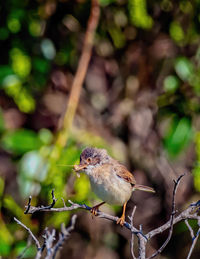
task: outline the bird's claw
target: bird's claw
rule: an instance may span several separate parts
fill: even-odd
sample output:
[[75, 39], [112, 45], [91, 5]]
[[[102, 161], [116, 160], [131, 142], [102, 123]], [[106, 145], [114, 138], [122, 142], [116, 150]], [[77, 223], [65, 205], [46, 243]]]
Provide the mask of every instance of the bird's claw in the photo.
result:
[[92, 214], [92, 215], [97, 216], [98, 208], [98, 206], [93, 206], [95, 207], [92, 207], [90, 211]]
[[125, 222], [125, 217], [123, 216], [119, 218], [116, 223], [119, 224], [120, 224], [121, 228], [124, 224]]

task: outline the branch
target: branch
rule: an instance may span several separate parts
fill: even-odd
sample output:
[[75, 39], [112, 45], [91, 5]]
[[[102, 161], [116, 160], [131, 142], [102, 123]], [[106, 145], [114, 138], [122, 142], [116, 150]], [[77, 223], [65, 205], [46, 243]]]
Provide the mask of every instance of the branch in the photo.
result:
[[[91, 211], [92, 207], [88, 206], [84, 204], [73, 203], [72, 201], [68, 200], [68, 202], [72, 205], [68, 207], [67, 207], [64, 202], [64, 207], [58, 208], [54, 208], [52, 205], [53, 201], [50, 205], [46, 206], [40, 205], [42, 206], [37, 207], [31, 206], [28, 202], [28, 205], [24, 207], [26, 208], [26, 209], [24, 213], [26, 212], [26, 214], [33, 214], [40, 211], [46, 212], [50, 212], [50, 211], [54, 212], [58, 212], [71, 211], [79, 208], [84, 209], [88, 211]], [[97, 217], [102, 218], [115, 222], [117, 222], [119, 218], [115, 216], [110, 215], [100, 211], [97, 211]], [[133, 226], [132, 226], [127, 222], [125, 222], [124, 224], [124, 228], [125, 227], [131, 231], [133, 233], [137, 235], [141, 235], [145, 238], [146, 238], [143, 233]], [[54, 204], [55, 206], [55, 203]]]
[[180, 175], [177, 180], [174, 180], [174, 186], [172, 198], [172, 209], [170, 223], [169, 232], [168, 236], [166, 240], [160, 248], [153, 254], [147, 259], [149, 259], [153, 258], [162, 252], [166, 246], [169, 242], [171, 238], [173, 232], [173, 228], [175, 212], [175, 197], [177, 189], [181, 179], [184, 175], [185, 174], [181, 175]]
[[[198, 220], [199, 217], [196, 211], [199, 206], [195, 207], [194, 207], [190, 205], [187, 209], [182, 212], [176, 217], [174, 218], [173, 223], [173, 224], [177, 224], [177, 223], [186, 219], [189, 219]], [[151, 231], [147, 234], [146, 235], [147, 239], [149, 240], [154, 236], [163, 232], [169, 228], [170, 228], [170, 221], [172, 220], [170, 220], [161, 226]]]
[[59, 239], [57, 243], [55, 245], [53, 250], [53, 254], [52, 259], [54, 259], [57, 253], [62, 246], [65, 240], [67, 240], [70, 235], [70, 231], [71, 232], [74, 230], [75, 224], [77, 217], [76, 215], [73, 215], [71, 221], [71, 226], [67, 228], [64, 227], [64, 224], [61, 225], [61, 233], [59, 235]]
[[42, 249], [41, 248], [40, 243], [39, 242], [30, 229], [31, 228], [29, 228], [16, 218], [14, 216], [14, 219], [17, 223], [18, 224], [20, 225], [27, 230], [30, 235], [34, 241], [38, 250]]
[[195, 236], [194, 237], [194, 232], [188, 221], [188, 219], [185, 219], [185, 223], [188, 228], [190, 232], [190, 233], [192, 240]]
[[[172, 235], [173, 229], [173, 225], [181, 221], [191, 219], [198, 220], [200, 223], [200, 217], [198, 213], [200, 209], [200, 201], [190, 204], [191, 205], [177, 216], [175, 216], [175, 197], [177, 190], [179, 184], [183, 176], [182, 174], [174, 183], [173, 195], [172, 202], [172, 210], [170, 218], [168, 222], [157, 228], [152, 230], [144, 235], [141, 228], [139, 229], [133, 226], [133, 221], [130, 217], [130, 224], [127, 222], [124, 223], [124, 227], [128, 229], [131, 233], [131, 253], [133, 258], [136, 258], [133, 252], [134, 238], [134, 234], [138, 238], [139, 248], [139, 259], [145, 259], [147, 241], [151, 241], [149, 240], [156, 235], [161, 233], [168, 229], [169, 229], [169, 233], [167, 238], [163, 245], [154, 253], [148, 259], [152, 258], [156, 256], [162, 252], [170, 240]], [[24, 207], [26, 208], [25, 213], [28, 214], [32, 214], [40, 211], [41, 212], [57, 212], [70, 211], [78, 209], [83, 209], [89, 211], [91, 211], [92, 208], [84, 204], [73, 203], [72, 201], [68, 200], [71, 206], [67, 206], [62, 198], [64, 207], [54, 208], [57, 201], [52, 190], [52, 203], [47, 206], [41, 206], [37, 207], [31, 206], [31, 197], [29, 198], [28, 205]], [[100, 211], [97, 211], [97, 217], [106, 219], [115, 222], [120, 218], [110, 215]], [[191, 254], [196, 243], [196, 241], [199, 235], [200, 229], [193, 240], [192, 246], [189, 253]], [[135, 211], [135, 207], [131, 215], [133, 216]], [[190, 231], [191, 234], [191, 228]]]
[[45, 232], [46, 232], [44, 236], [43, 236], [45, 240], [45, 242], [47, 253], [46, 259], [51, 259], [52, 257], [53, 247], [53, 243], [55, 239], [55, 229], [52, 230], [52, 232], [48, 231], [48, 229], [46, 229]]
[[[131, 233], [131, 239], [130, 243], [131, 249], [131, 254], [133, 258], [133, 259], [137, 259], [136, 258], [134, 254], [134, 233]], [[134, 206], [131, 216], [130, 218], [129, 216], [131, 227], [133, 227], [133, 219], [135, 214], [136, 208], [136, 206]]]
[[[64, 225], [63, 223], [61, 227], [61, 231], [59, 234], [59, 239], [54, 245], [56, 231], [53, 228], [52, 232], [48, 231], [48, 229], [45, 229], [45, 233], [43, 236], [44, 240], [44, 244], [41, 246], [38, 240], [34, 235], [30, 229], [20, 221], [18, 219], [14, 218], [15, 221], [24, 228], [26, 229], [34, 241], [36, 245], [38, 251], [35, 258], [37, 259], [41, 258], [42, 254], [42, 253], [46, 247], [47, 252], [45, 258], [48, 259], [55, 259], [56, 255], [59, 250], [63, 245], [64, 241], [70, 236], [70, 234], [74, 229], [75, 224], [77, 216], [75, 215], [74, 214], [71, 220], [71, 225], [67, 228], [64, 227]], [[22, 257], [27, 249], [29, 247], [27, 246], [25, 250], [23, 252], [18, 258], [22, 258]]]
[[192, 244], [188, 254], [187, 259], [190, 259], [191, 255], [196, 244], [200, 233], [200, 220], [199, 218], [198, 223], [199, 228], [195, 237], [194, 235], [194, 231], [190, 229], [191, 227], [188, 222], [188, 225], [187, 225], [190, 231], [192, 239]]
[[92, 0], [89, 20], [88, 21], [85, 37], [83, 45], [82, 53], [79, 61], [77, 71], [74, 78], [72, 85], [68, 103], [67, 109], [64, 115], [63, 126], [61, 130], [58, 135], [55, 145], [54, 149], [51, 156], [56, 159], [59, 158], [60, 152], [60, 148], [64, 147], [66, 144], [69, 132], [71, 128], [73, 121], [74, 116], [77, 108], [80, 96], [82, 86], [88, 67], [89, 62], [91, 57], [94, 38], [95, 32], [98, 24], [100, 13], [99, 1], [97, 0]]

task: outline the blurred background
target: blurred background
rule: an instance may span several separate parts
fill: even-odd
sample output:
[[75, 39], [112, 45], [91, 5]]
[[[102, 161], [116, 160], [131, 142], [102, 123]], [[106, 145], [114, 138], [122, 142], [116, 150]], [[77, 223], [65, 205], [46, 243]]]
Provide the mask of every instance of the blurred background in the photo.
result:
[[[86, 176], [76, 177], [70, 166], [66, 167], [61, 165], [72, 165], [79, 162], [79, 156], [83, 147], [90, 146], [106, 148], [111, 155], [123, 163], [133, 172], [138, 183], [154, 187], [157, 193], [153, 195], [141, 192], [134, 192], [127, 208], [127, 215], [131, 214], [133, 207], [137, 205], [134, 223], [137, 228], [142, 223], [144, 233], [165, 223], [170, 217], [173, 182], [182, 172], [186, 174], [181, 183], [176, 196], [177, 207], [180, 211], [186, 208], [191, 202], [200, 199], [200, 39], [200, 1], [196, 0], [191, 1], [185, 0], [176, 1], [164, 0], [155, 1], [139, 0], [100, 0], [101, 15], [95, 38], [93, 53], [84, 83], [73, 126], [66, 145], [56, 163], [51, 163], [49, 156], [54, 147], [55, 137], [61, 126], [72, 83], [82, 48], [91, 2], [87, 0], [40, 0], [34, 1], [9, 0], [1, 2], [0, 13], [0, 131], [0, 252], [1, 258], [16, 258], [25, 247], [28, 237], [27, 232], [13, 221], [14, 215], [31, 229], [35, 235], [41, 237], [45, 227], [60, 229], [61, 222], [68, 224], [72, 214], [77, 213], [78, 217], [75, 231], [71, 235], [61, 252], [61, 258], [105, 258], [109, 259], [130, 258], [130, 232], [106, 220], [91, 217], [90, 213], [81, 210], [61, 213], [39, 213], [31, 216], [22, 214], [29, 195], [33, 196], [32, 205], [38, 205], [51, 203], [51, 190], [55, 187], [55, 195], [58, 199], [56, 206], [63, 206], [61, 197], [92, 206], [100, 201], [90, 190], [90, 185]], [[159, 258], [186, 258], [191, 244], [191, 237], [183, 222], [175, 226], [172, 240]], [[150, 255], [163, 243], [167, 236], [167, 231], [151, 241], [146, 254]], [[105, 212], [120, 216], [121, 207], [104, 205], [100, 208]], [[24, 258], [33, 258], [37, 249], [32, 245], [26, 253]], [[198, 258], [200, 247], [198, 243], [191, 258]]]

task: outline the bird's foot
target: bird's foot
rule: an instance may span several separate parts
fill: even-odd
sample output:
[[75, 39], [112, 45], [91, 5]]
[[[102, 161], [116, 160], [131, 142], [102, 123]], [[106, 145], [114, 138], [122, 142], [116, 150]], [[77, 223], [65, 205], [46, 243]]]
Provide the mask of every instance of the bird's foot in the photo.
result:
[[90, 212], [91, 212], [93, 216], [97, 216], [98, 210], [99, 210], [99, 206], [95, 206], [91, 208]]
[[117, 222], [115, 223], [120, 224], [121, 228], [124, 224], [125, 222], [125, 216], [123, 214], [117, 221]]
[[100, 202], [102, 203], [98, 204], [97, 205], [92, 207], [90, 211], [92, 214], [92, 215], [97, 216], [99, 209], [99, 207], [103, 205], [105, 202]]

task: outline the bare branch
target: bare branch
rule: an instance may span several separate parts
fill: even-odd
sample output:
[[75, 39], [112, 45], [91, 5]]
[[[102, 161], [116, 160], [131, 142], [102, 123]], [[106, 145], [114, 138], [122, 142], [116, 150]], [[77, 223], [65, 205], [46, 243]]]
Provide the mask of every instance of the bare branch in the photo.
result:
[[[173, 195], [172, 202], [172, 210], [170, 218], [168, 222], [157, 228], [152, 230], [144, 235], [141, 228], [140, 229], [136, 228], [133, 224], [133, 217], [136, 209], [135, 206], [132, 213], [132, 217], [129, 217], [130, 221], [130, 224], [127, 222], [124, 223], [124, 227], [128, 229], [131, 233], [131, 252], [133, 259], [137, 258], [134, 254], [134, 235], [136, 235], [138, 239], [139, 249], [139, 259], [145, 259], [146, 247], [147, 243], [150, 239], [156, 235], [161, 233], [168, 229], [169, 229], [169, 233], [167, 238], [163, 245], [153, 254], [148, 259], [152, 258], [156, 256], [161, 253], [166, 246], [170, 240], [172, 235], [173, 229], [173, 225], [181, 221], [185, 220], [186, 224], [192, 234], [192, 229], [187, 221], [189, 219], [198, 220], [200, 223], [200, 217], [198, 214], [200, 207], [200, 201], [193, 203], [186, 209], [179, 214], [180, 215], [175, 216], [175, 197], [178, 186], [183, 175], [180, 175], [174, 183]], [[31, 198], [30, 198], [25, 212], [28, 214], [32, 214], [39, 211], [48, 212], [46, 211], [59, 212], [70, 211], [78, 209], [83, 209], [89, 211], [91, 211], [92, 208], [84, 204], [78, 204], [68, 200], [71, 206], [67, 206], [62, 198], [64, 207], [54, 208], [55, 204], [57, 200], [54, 195], [54, 193], [52, 190], [52, 203], [47, 206], [41, 206], [37, 207], [31, 206]], [[117, 223], [118, 217], [110, 215], [100, 211], [97, 211], [97, 217], [106, 219]], [[198, 235], [195, 236], [190, 252], [191, 254], [196, 243], [197, 237], [200, 234], [197, 231]], [[61, 232], [59, 240], [62, 240], [63, 236]]]
[[58, 242], [56, 243], [53, 250], [52, 259], [54, 259], [57, 253], [62, 246], [65, 240], [69, 238], [70, 232], [74, 230], [75, 224], [77, 217], [77, 215], [73, 215], [71, 221], [71, 226], [70, 226], [67, 228], [64, 227], [64, 224], [61, 225], [61, 233], [60, 233]]
[[27, 230], [30, 235], [34, 241], [38, 250], [41, 249], [40, 243], [39, 242], [30, 229], [31, 228], [29, 228], [26, 226], [20, 221], [16, 218], [14, 216], [14, 220], [20, 225]]
[[[75, 215], [74, 214], [71, 221], [71, 225], [67, 228], [66, 229], [62, 223], [61, 229], [61, 233], [59, 235], [59, 240], [54, 244], [56, 232], [54, 228], [51, 232], [46, 229], [45, 228], [45, 233], [43, 236], [44, 240], [44, 244], [41, 246], [39, 242], [30, 229], [22, 223], [22, 222], [15, 218], [14, 219], [17, 223], [27, 230], [31, 237], [34, 241], [38, 250], [35, 258], [37, 259], [41, 258], [42, 254], [42, 253], [46, 247], [47, 252], [46, 259], [54, 259], [57, 253], [62, 246], [65, 240], [69, 237], [72, 230], [74, 230], [74, 228], [77, 216]], [[26, 248], [23, 252], [18, 258], [22, 258], [22, 257], [30, 245], [28, 240], [28, 243]], [[52, 195], [52, 199], [53, 197], [55, 198], [53, 194]]]
[[55, 239], [55, 229], [52, 230], [52, 232], [48, 231], [48, 229], [45, 230], [46, 233], [44, 237], [45, 238], [45, 242], [47, 251], [47, 254], [46, 259], [51, 259], [52, 257], [53, 247], [53, 243]]
[[145, 259], [146, 257], [146, 244], [147, 242], [144, 238], [140, 237], [138, 239], [139, 253], [139, 258], [141, 259]]
[[172, 209], [170, 223], [169, 232], [168, 236], [166, 240], [160, 248], [153, 254], [147, 259], [149, 259], [153, 258], [162, 252], [163, 250], [169, 242], [171, 238], [173, 231], [173, 225], [175, 213], [175, 197], [177, 189], [181, 179], [184, 175], [185, 174], [181, 175], [180, 175], [177, 180], [174, 180], [174, 184], [175, 184], [174, 186], [172, 198]]
[[24, 214], [27, 214], [30, 208], [31, 204], [32, 196], [29, 196], [29, 199], [26, 211], [25, 210]]
[[63, 201], [63, 206], [66, 207], [66, 206], [65, 202], [63, 198], [60, 199]]
[[192, 240], [194, 237], [194, 232], [188, 221], [188, 219], [185, 219], [185, 223], [188, 228], [190, 232]]
[[[200, 219], [200, 216], [194, 211], [199, 207], [195, 207], [190, 205], [187, 209], [182, 212], [176, 217], [174, 219], [173, 224], [175, 224], [183, 220], [188, 219], [193, 219], [198, 220], [199, 217]], [[148, 239], [149, 240], [154, 236], [163, 232], [169, 228], [170, 226], [171, 218], [170, 220], [161, 226], [151, 231], [147, 234], [145, 235]]]
[[[35, 213], [39, 211], [47, 212], [51, 211], [54, 212], [58, 212], [71, 211], [79, 208], [84, 209], [88, 211], [91, 211], [92, 207], [90, 207], [84, 204], [79, 204], [71, 202], [73, 201], [68, 200], [68, 202], [72, 205], [68, 207], [65, 205], [64, 207], [58, 208], [54, 208], [50, 205], [52, 205], [52, 203], [48, 206], [43, 206], [43, 205], [39, 207], [29, 206], [29, 210], [27, 212], [27, 206], [25, 206], [27, 214], [31, 214]], [[97, 211], [97, 217], [102, 218], [113, 221], [113, 222], [117, 222], [119, 218], [105, 213], [100, 211]], [[146, 238], [147, 239], [143, 234], [143, 233], [133, 226], [131, 226], [127, 221], [126, 223], [125, 221], [124, 226], [128, 229], [133, 233], [137, 235], [139, 234]], [[55, 203], [54, 204], [55, 206]]]
[[190, 250], [188, 254], [187, 259], [190, 259], [191, 255], [196, 244], [200, 233], [200, 228], [199, 228], [197, 233], [192, 242], [192, 244]]
[[[130, 244], [131, 250], [131, 254], [133, 258], [133, 259], [137, 259], [136, 258], [134, 254], [134, 233], [131, 233], [131, 239]], [[131, 227], [133, 227], [133, 219], [135, 214], [136, 208], [136, 206], [134, 206], [131, 216], [130, 218], [129, 216]]]

